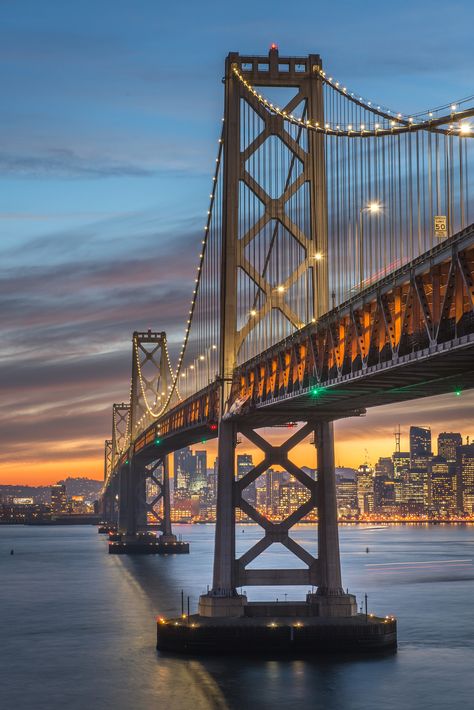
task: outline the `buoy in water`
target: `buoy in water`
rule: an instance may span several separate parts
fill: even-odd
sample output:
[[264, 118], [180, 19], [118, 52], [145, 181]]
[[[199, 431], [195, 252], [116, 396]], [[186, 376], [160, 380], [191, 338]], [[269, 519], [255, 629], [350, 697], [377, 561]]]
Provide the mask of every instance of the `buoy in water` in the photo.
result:
[[13, 555], [14, 554], [14, 550], [12, 549], [11, 548], [10, 555]]
[[366, 553], [369, 553], [369, 547], [366, 548]]

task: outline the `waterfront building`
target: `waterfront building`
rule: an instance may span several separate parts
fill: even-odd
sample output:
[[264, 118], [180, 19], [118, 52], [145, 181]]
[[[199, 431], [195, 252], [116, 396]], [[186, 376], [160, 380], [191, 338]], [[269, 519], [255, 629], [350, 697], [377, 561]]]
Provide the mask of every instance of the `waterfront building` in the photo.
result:
[[[237, 457], [237, 480], [239, 480], [252, 470], [254, 466], [252, 454], [239, 454]], [[255, 481], [244, 489], [243, 494], [244, 499], [251, 505], [255, 507], [257, 495], [256, 494], [256, 484]]]
[[444, 517], [447, 517], [456, 513], [458, 508], [457, 485], [457, 478], [456, 473], [449, 465], [443, 457], [433, 457], [430, 475], [430, 509], [433, 514]]
[[367, 464], [362, 464], [358, 469], [356, 475], [358, 506], [361, 514], [372, 513], [374, 509], [374, 470]]
[[300, 506], [307, 502], [310, 496], [309, 490], [297, 481], [290, 481], [292, 482], [282, 483], [279, 487], [279, 497], [277, 509], [277, 516], [283, 520], [300, 508]]
[[282, 484], [288, 481], [289, 476], [287, 472], [271, 468], [267, 470], [265, 475], [266, 479], [266, 514], [270, 516], [277, 515], [280, 496], [279, 489]]
[[189, 488], [192, 493], [198, 493], [206, 487], [207, 483], [207, 451], [203, 450], [196, 450], [196, 452], [192, 455], [191, 460], [190, 473]]
[[357, 492], [357, 484], [355, 479], [342, 477], [344, 476], [336, 476], [336, 489], [338, 513], [343, 516], [348, 516], [355, 515], [359, 512]]
[[407, 475], [403, 494], [403, 501], [407, 513], [412, 515], [423, 514], [428, 509], [429, 501], [429, 472], [428, 467], [423, 467], [419, 468], [410, 468]]
[[405, 502], [405, 489], [408, 477], [408, 473], [410, 466], [410, 452], [394, 452], [392, 456], [394, 471], [394, 489], [395, 503], [399, 505]]
[[57, 483], [51, 487], [51, 512], [54, 514], [63, 514], [68, 512], [68, 509], [66, 495], [66, 488], [65, 484], [61, 483]]
[[458, 501], [463, 512], [470, 515], [474, 514], [474, 444], [460, 445], [457, 450], [457, 458], [456, 469], [459, 492], [458, 497]]
[[374, 511], [381, 513], [388, 513], [393, 511], [395, 506], [395, 481], [386, 475], [379, 475], [374, 475]]
[[189, 489], [190, 482], [194, 463], [192, 453], [190, 447], [186, 447], [174, 453], [174, 485], [175, 491], [179, 489], [185, 490]]

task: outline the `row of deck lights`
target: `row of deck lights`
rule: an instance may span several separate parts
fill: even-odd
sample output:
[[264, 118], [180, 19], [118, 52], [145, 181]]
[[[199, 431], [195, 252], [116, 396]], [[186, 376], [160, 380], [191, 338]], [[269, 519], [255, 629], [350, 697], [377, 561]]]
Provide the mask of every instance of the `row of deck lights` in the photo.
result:
[[[339, 125], [333, 126], [326, 122], [324, 126], [320, 126], [319, 122], [312, 122], [298, 117], [293, 114], [289, 114], [278, 106], [270, 102], [251, 85], [242, 75], [235, 64], [233, 71], [242, 84], [267, 108], [278, 115], [291, 122], [329, 135], [347, 132], [350, 133], [359, 133], [363, 134], [367, 132], [386, 130], [388, 129], [375, 122], [374, 128], [366, 128], [365, 123], [356, 128], [350, 124], [346, 128]], [[394, 129], [406, 127], [407, 123], [418, 128], [430, 125], [431, 120], [427, 120], [416, 123], [412, 115], [407, 119], [400, 113], [396, 114], [387, 109], [387, 113], [391, 114], [393, 113], [394, 119], [390, 121], [390, 127]], [[464, 136], [472, 135], [472, 126], [468, 123], [463, 122], [459, 124], [459, 133]], [[339, 87], [339, 82], [334, 82], [331, 77], [326, 80], [337, 88]], [[451, 104], [451, 110], [454, 114], [457, 104]], [[450, 124], [448, 129], [455, 130], [454, 124]], [[325, 78], [325, 73], [321, 69], [320, 74]], [[345, 86], [341, 91], [345, 93], [348, 91]], [[434, 113], [429, 111], [428, 115], [432, 118]], [[367, 107], [371, 107], [372, 102], [367, 102]], [[383, 110], [379, 105], [376, 110]], [[358, 101], [363, 102], [362, 96]], [[376, 111], [372, 107], [371, 111]], [[349, 96], [354, 97], [353, 93]]]

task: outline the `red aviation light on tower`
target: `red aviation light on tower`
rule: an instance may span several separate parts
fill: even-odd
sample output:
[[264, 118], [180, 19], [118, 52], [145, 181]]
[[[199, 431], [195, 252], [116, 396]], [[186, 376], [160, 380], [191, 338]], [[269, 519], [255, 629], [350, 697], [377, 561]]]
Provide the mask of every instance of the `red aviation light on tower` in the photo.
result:
[[270, 46], [270, 51], [278, 51], [278, 45], [276, 43], [272, 43]]

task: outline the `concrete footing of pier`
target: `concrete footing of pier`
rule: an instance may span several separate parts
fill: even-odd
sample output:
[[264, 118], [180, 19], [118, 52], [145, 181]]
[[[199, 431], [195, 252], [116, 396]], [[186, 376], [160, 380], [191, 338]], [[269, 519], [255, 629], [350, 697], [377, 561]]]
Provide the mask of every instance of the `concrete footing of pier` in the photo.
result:
[[350, 616], [314, 616], [315, 607], [310, 603], [281, 602], [277, 603], [258, 602], [243, 605], [244, 614], [238, 617], [229, 615], [220, 617], [195, 615], [169, 619], [160, 617], [157, 621], [157, 648], [162, 651], [176, 652], [190, 655], [209, 654], [264, 654], [270, 657], [282, 655], [297, 656], [337, 653], [347, 654], [393, 652], [397, 646], [397, 624], [393, 617], [384, 618], [371, 615], [357, 614]]
[[144, 535], [142, 536], [132, 537], [122, 536], [120, 540], [109, 541], [109, 554], [129, 554], [133, 555], [154, 554], [159, 554], [163, 555], [170, 554], [189, 554], [189, 542], [178, 541], [173, 535], [173, 539], [168, 539], [163, 536], [157, 537], [153, 535]]

